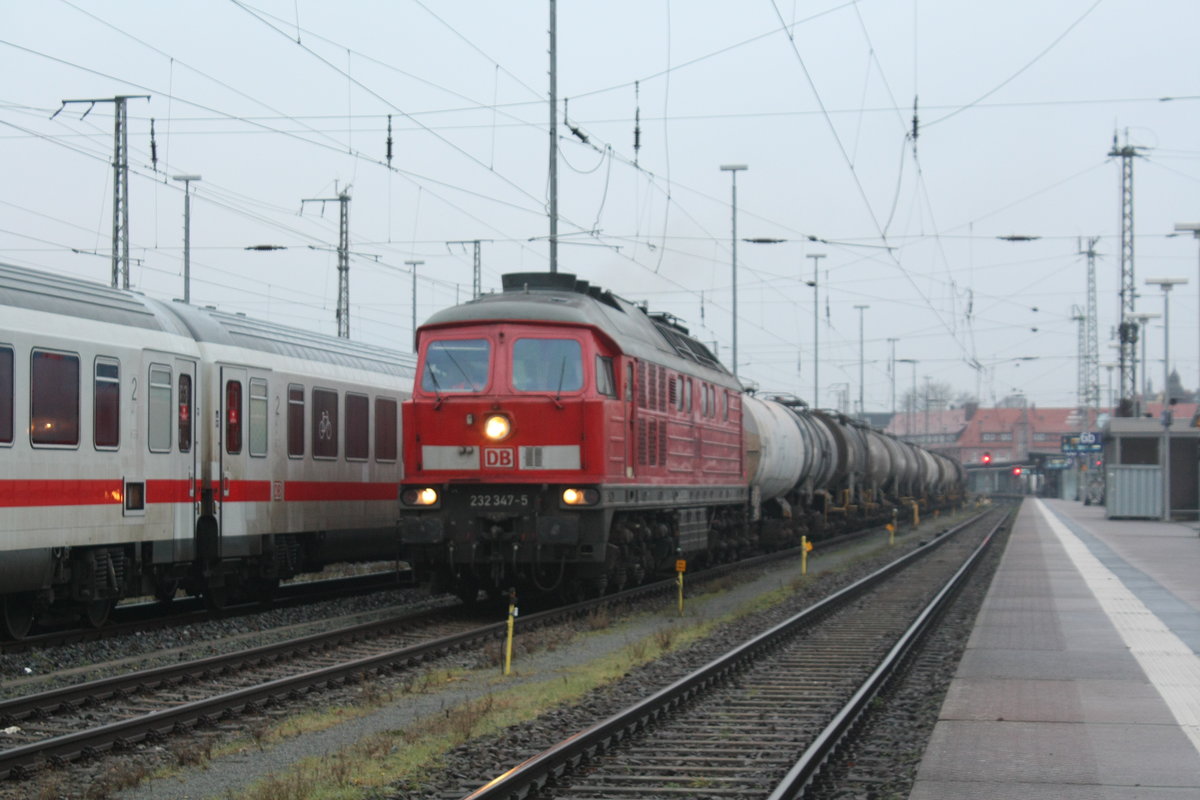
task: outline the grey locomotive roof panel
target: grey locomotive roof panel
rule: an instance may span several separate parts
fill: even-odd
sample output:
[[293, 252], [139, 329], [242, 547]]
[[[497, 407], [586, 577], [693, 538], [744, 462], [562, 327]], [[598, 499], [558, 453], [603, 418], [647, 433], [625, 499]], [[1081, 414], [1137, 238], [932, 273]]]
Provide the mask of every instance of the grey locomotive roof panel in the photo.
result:
[[589, 326], [603, 330], [627, 354], [668, 366], [683, 372], [700, 373], [712, 382], [739, 389], [737, 382], [705, 346], [680, 329], [650, 316], [641, 307], [580, 280], [568, 273], [517, 273], [504, 276], [505, 292], [482, 297], [438, 312], [427, 319], [422, 327], [508, 320], [521, 320]]

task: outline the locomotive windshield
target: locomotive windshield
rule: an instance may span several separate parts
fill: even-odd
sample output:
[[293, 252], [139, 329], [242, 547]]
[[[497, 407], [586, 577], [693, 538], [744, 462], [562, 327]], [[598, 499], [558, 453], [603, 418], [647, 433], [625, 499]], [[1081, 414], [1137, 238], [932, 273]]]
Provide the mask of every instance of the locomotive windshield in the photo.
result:
[[512, 379], [513, 388], [518, 391], [535, 391], [560, 393], [564, 391], [578, 391], [583, 387], [582, 348], [578, 341], [571, 339], [531, 339], [526, 338], [516, 340], [513, 347], [512, 362], [513, 366]]
[[485, 339], [432, 341], [425, 352], [425, 364], [422, 376], [422, 390], [440, 393], [480, 393], [487, 386], [490, 357], [490, 343]]

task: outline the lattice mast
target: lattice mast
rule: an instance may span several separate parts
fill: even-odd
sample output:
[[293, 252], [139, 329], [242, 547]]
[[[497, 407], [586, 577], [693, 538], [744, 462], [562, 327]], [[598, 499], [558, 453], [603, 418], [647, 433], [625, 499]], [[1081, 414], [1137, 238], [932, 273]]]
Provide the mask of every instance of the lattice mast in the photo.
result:
[[1078, 252], [1087, 257], [1087, 284], [1086, 337], [1082, 358], [1085, 374], [1080, 381], [1082, 387], [1081, 402], [1087, 410], [1088, 416], [1085, 420], [1085, 424], [1089, 429], [1100, 406], [1100, 395], [1098, 329], [1098, 301], [1095, 262], [1097, 255], [1095, 247], [1100, 237], [1088, 237], [1085, 250], [1081, 245]]
[[348, 186], [335, 197], [302, 199], [302, 204], [312, 202], [339, 202], [339, 243], [337, 251], [338, 261], [338, 295], [336, 313], [339, 338], [350, 338], [349, 329], [350, 314], [349, 309], [349, 217], [348, 219], [350, 198]]
[[111, 285], [115, 288], [129, 289], [129, 184], [126, 101], [130, 99], [150, 99], [150, 95], [119, 95], [111, 98], [80, 99], [62, 100], [60, 108], [51, 118], [58, 115], [67, 104], [88, 103], [90, 108], [82, 115], [87, 116], [96, 103], [110, 102], [114, 104], [113, 209], [112, 250], [112, 270]]
[[1136, 346], [1138, 337], [1138, 324], [1131, 318], [1135, 311], [1136, 291], [1134, 268], [1133, 162], [1139, 148], [1128, 144], [1128, 131], [1124, 146], [1118, 146], [1117, 135], [1114, 131], [1112, 151], [1107, 155], [1121, 158], [1121, 243], [1120, 266], [1120, 311], [1118, 329], [1120, 348], [1119, 368], [1120, 372], [1120, 398], [1116, 416], [1137, 416]]

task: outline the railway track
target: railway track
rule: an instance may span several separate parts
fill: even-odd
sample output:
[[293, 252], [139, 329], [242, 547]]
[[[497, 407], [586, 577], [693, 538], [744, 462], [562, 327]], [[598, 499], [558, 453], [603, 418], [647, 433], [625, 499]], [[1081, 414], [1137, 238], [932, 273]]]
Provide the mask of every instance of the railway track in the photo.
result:
[[[238, 713], [266, 708], [313, 691], [363, 680], [384, 672], [398, 672], [462, 649], [476, 649], [504, 635], [505, 622], [484, 624], [458, 606], [426, 610], [232, 653], [144, 670], [16, 698], [0, 703], [0, 779], [21, 779], [48, 765], [59, 765], [197, 728]], [[675, 581], [664, 580], [593, 600], [520, 616], [523, 632], [590, 614], [595, 609], [674, 592]], [[789, 555], [785, 551], [721, 566], [694, 575], [690, 585], [696, 587], [740, 569], [747, 569]]]
[[786, 621], [633, 706], [566, 739], [479, 788], [464, 785], [443, 796], [479, 800], [494, 798], [669, 798], [690, 797], [779, 799], [797, 797], [852, 729], [857, 720], [965, 579], [1009, 514], [998, 509], [958, 527], [885, 568]]
[[230, 618], [258, 613], [265, 608], [282, 608], [306, 605], [332, 599], [414, 586], [410, 570], [397, 571], [285, 584], [269, 602], [251, 602], [234, 605], [218, 610], [209, 609], [202, 598], [182, 597], [168, 603], [156, 602], [132, 603], [115, 607], [107, 624], [97, 628], [85, 627], [50, 629], [19, 640], [0, 641], [0, 654], [13, 654], [76, 643], [97, 641], [142, 633], [147, 630], [169, 628], [195, 624], [215, 618]]

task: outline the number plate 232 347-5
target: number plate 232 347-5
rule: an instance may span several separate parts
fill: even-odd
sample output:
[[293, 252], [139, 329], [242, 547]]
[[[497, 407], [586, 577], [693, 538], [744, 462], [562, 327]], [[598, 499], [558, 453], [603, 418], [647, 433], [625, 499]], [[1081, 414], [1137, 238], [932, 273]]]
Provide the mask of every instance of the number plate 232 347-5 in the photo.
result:
[[518, 508], [526, 508], [531, 504], [528, 494], [508, 493], [493, 493], [491, 494], [477, 494], [469, 496], [469, 506], [475, 508], [503, 509]]

